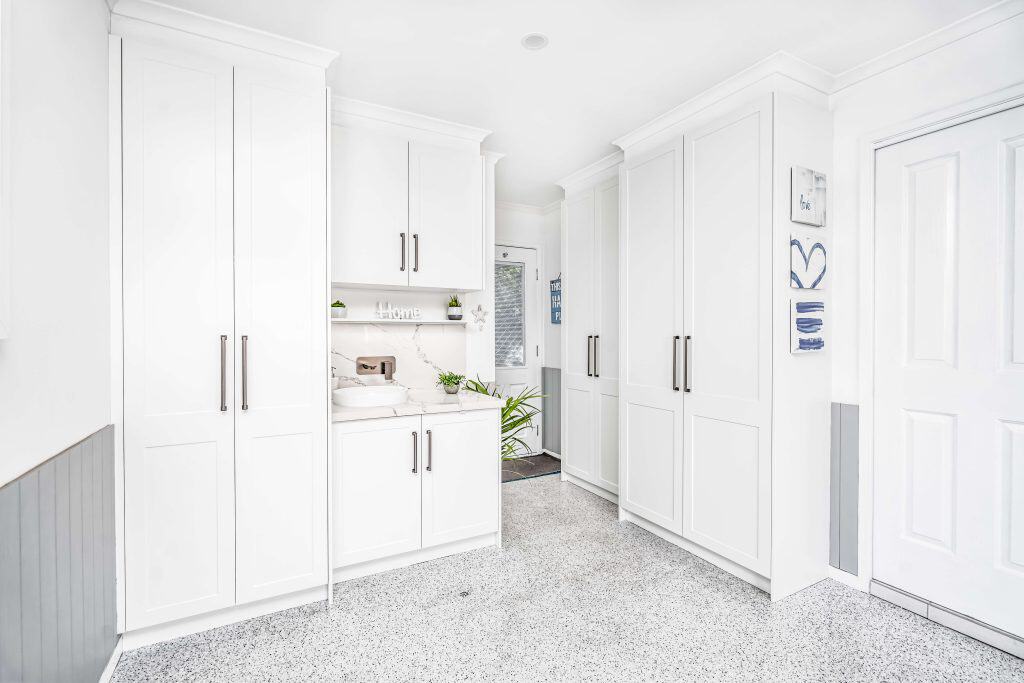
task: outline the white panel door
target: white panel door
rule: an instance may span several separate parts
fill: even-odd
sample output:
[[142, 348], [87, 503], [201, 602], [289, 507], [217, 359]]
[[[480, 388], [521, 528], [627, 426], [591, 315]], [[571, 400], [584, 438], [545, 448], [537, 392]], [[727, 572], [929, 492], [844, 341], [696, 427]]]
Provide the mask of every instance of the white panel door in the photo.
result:
[[875, 353], [874, 538], [872, 574], [876, 579], [1019, 636], [1024, 636], [1024, 227], [1024, 108], [1016, 108], [882, 149], [876, 153]]
[[326, 471], [328, 416], [327, 366], [326, 148], [325, 91], [322, 72], [303, 69], [281, 73], [238, 68], [235, 74], [235, 144], [236, 372], [240, 400], [236, 410], [237, 598], [240, 603], [324, 583], [326, 570]]
[[771, 316], [772, 152], [771, 101], [769, 97], [691, 133], [685, 144], [685, 264], [684, 413], [683, 536], [766, 577], [770, 575], [771, 415]]
[[[539, 349], [541, 329], [537, 292], [538, 282], [537, 254], [535, 249], [497, 245], [495, 249], [495, 383], [501, 396], [513, 396], [529, 389], [540, 394], [541, 380]], [[517, 455], [528, 455], [541, 452], [541, 428], [539, 415], [531, 428], [520, 431], [517, 435], [526, 445]], [[540, 409], [540, 398], [530, 403]]]
[[594, 419], [596, 388], [594, 377], [594, 337], [596, 333], [595, 292], [597, 247], [595, 243], [596, 217], [595, 192], [591, 189], [565, 198], [564, 205], [562, 259], [562, 334], [563, 354], [562, 387], [562, 422], [561, 465], [563, 472], [590, 481], [594, 481], [597, 459], [595, 449], [598, 436]]
[[678, 534], [682, 532], [682, 407], [681, 380], [682, 277], [683, 138], [675, 138], [647, 152], [629, 156], [620, 171], [621, 222], [620, 229], [620, 302], [619, 459], [619, 506]]
[[234, 603], [233, 358], [232, 280], [232, 66], [197, 54], [185, 54], [124, 40], [123, 75], [124, 331], [126, 626], [136, 629], [229, 606]]
[[421, 420], [419, 416], [413, 416], [334, 424], [333, 476], [333, 565], [341, 567], [417, 550], [421, 547], [421, 474], [423, 465], [419, 450]]
[[483, 289], [483, 204], [482, 157], [476, 151], [430, 145], [414, 141], [409, 143], [409, 261], [410, 265], [409, 282], [411, 286], [467, 291]]
[[499, 410], [480, 410], [461, 413], [422, 415], [422, 544], [424, 548], [499, 531], [500, 441]]
[[594, 371], [595, 405], [594, 424], [596, 428], [597, 442], [594, 457], [594, 483], [612, 493], [618, 493], [618, 374], [619, 359], [618, 336], [619, 330], [618, 301], [619, 238], [618, 234], [619, 210], [619, 185], [616, 177], [598, 185], [594, 191], [596, 224], [595, 229], [595, 243], [597, 247], [594, 290], [597, 294], [595, 305]]
[[332, 200], [332, 282], [385, 286], [404, 286], [409, 284], [408, 243], [408, 162], [409, 144], [406, 139], [366, 130], [331, 126]]

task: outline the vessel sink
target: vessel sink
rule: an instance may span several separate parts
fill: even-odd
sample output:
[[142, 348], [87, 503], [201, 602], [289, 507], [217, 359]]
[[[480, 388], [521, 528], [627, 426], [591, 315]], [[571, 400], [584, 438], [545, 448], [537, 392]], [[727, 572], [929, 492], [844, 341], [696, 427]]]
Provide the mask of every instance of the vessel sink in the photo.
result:
[[332, 391], [332, 399], [335, 404], [346, 407], [380, 407], [397, 405], [406, 402], [408, 391], [407, 387], [396, 385], [385, 385], [383, 386], [356, 386], [340, 388]]

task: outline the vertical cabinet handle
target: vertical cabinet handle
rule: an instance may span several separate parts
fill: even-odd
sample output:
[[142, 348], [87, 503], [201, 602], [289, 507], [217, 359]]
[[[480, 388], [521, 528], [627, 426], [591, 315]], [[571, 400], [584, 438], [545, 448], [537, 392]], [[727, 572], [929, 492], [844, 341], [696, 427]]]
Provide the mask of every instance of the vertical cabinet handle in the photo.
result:
[[247, 398], [248, 390], [247, 372], [248, 356], [248, 336], [244, 334], [241, 338], [241, 354], [242, 376], [241, 380], [242, 396], [242, 411], [248, 410], [248, 402]]
[[681, 338], [677, 335], [673, 337], [672, 362], [672, 389], [679, 392], [678, 377], [677, 359], [678, 355], [678, 342]]
[[691, 391], [690, 383], [691, 373], [690, 365], [692, 360], [691, 345], [692, 340], [691, 336], [687, 335], [684, 341], [684, 378], [683, 391], [687, 393]]
[[425, 433], [427, 438], [427, 458], [426, 471], [432, 471], [432, 431], [427, 429]]
[[420, 260], [419, 255], [419, 234], [413, 234], [414, 250], [414, 263], [413, 272], [419, 272], [419, 264]]
[[412, 434], [413, 454], [413, 458], [412, 473], [415, 474], [418, 472], [418, 432], [414, 431]]
[[226, 363], [227, 351], [226, 347], [228, 338], [227, 335], [220, 335], [220, 411], [224, 412], [227, 411], [226, 394]]
[[406, 235], [405, 231], [400, 233], [401, 241], [401, 262], [400, 271], [404, 272], [406, 269]]
[[589, 377], [593, 376], [592, 369], [592, 345], [593, 335], [588, 335], [587, 340], [587, 376]]
[[599, 335], [594, 335], [594, 340], [593, 344], [594, 348], [594, 362], [593, 360], [594, 368], [594, 377], [599, 377], [598, 363], [599, 357], [599, 348], [598, 344], [599, 340]]

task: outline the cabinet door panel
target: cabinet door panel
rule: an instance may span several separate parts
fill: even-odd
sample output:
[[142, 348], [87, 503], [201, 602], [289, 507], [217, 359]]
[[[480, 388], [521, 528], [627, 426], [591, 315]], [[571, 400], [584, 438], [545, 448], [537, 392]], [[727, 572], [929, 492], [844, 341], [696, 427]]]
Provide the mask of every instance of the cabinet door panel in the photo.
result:
[[366, 285], [401, 286], [409, 283], [408, 168], [408, 141], [402, 138], [360, 129], [331, 126], [332, 200], [332, 282]]
[[686, 203], [685, 245], [687, 282], [684, 315], [687, 335], [691, 335], [691, 390], [685, 398], [684, 485], [683, 536], [766, 577], [770, 574], [771, 416], [771, 241], [771, 104], [770, 97], [714, 122], [688, 136], [685, 149]]
[[468, 291], [483, 289], [483, 200], [482, 159], [478, 153], [468, 150], [435, 146], [413, 141], [409, 143], [409, 229], [410, 269], [408, 282], [412, 286]]
[[335, 424], [334, 431], [333, 505], [334, 563], [336, 568], [415, 550], [421, 548], [421, 486], [422, 458], [417, 464], [417, 472], [413, 472], [413, 434], [420, 431], [420, 417], [408, 417]]
[[594, 421], [594, 403], [595, 393], [591, 382], [580, 388], [570, 383], [562, 389], [564, 397], [561, 469], [568, 474], [590, 481], [595, 478], [595, 470], [597, 434], [598, 425]]
[[236, 412], [238, 602], [244, 602], [322, 584], [326, 576], [326, 503], [327, 412], [326, 103], [322, 72], [298, 67], [284, 71], [235, 69], [235, 199], [236, 327], [240, 341], [236, 342], [236, 376], [245, 395]]
[[626, 160], [620, 172], [621, 222], [619, 228], [620, 300], [619, 343], [619, 500], [621, 507], [678, 534], [682, 531], [683, 343], [681, 329], [683, 292], [682, 257], [682, 138], [677, 138]]
[[[123, 114], [124, 392], [126, 625], [132, 630], [229, 606], [234, 602], [234, 531], [232, 343], [232, 66], [201, 55], [158, 48], [125, 39], [123, 56]], [[222, 371], [225, 384], [225, 411], [220, 408]], [[222, 369], [221, 335], [226, 337]]]
[[499, 416], [495, 409], [456, 414], [423, 416], [423, 506], [422, 539], [424, 548], [498, 531], [500, 471]]

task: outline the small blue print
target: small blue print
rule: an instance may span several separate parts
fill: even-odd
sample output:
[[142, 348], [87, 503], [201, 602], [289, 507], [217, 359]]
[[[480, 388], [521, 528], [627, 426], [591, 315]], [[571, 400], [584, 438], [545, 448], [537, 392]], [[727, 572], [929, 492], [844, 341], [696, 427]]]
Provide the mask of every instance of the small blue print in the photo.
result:
[[820, 338], [799, 338], [799, 350], [821, 350], [824, 346], [824, 339]]
[[550, 281], [550, 324], [561, 325], [561, 277], [557, 279]]

